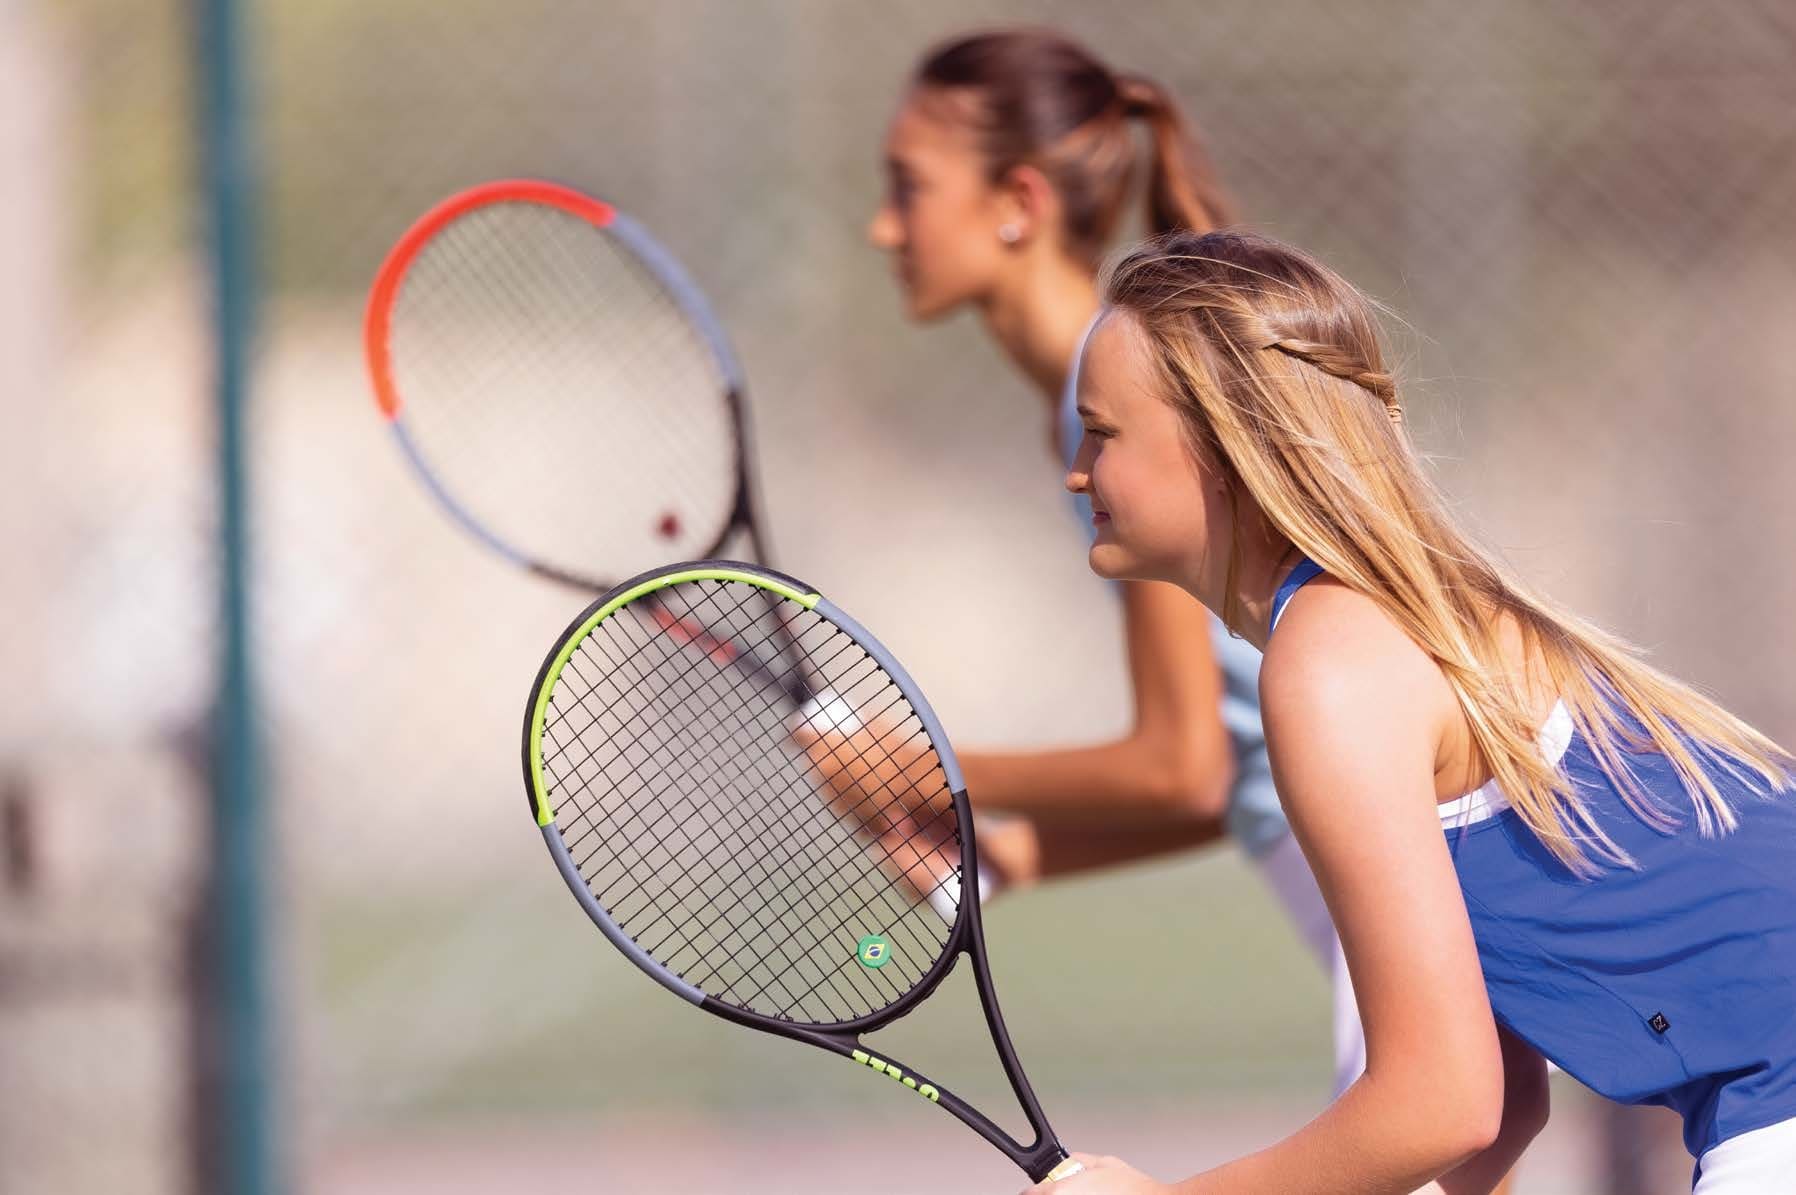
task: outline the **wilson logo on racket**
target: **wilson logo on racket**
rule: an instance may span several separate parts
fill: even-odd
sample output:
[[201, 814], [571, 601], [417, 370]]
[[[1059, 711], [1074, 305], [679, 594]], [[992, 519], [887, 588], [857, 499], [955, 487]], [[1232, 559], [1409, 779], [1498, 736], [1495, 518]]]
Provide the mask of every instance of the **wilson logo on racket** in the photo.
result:
[[884, 935], [868, 935], [861, 939], [858, 945], [857, 956], [858, 960], [863, 966], [876, 969], [885, 965], [891, 954], [890, 944]]
[[851, 1055], [854, 1060], [901, 1083], [932, 1102], [939, 1102], [939, 1092], [935, 1087], [927, 1083], [919, 1085], [915, 1079], [908, 1076], [897, 1066], [859, 1050], [854, 1050]]

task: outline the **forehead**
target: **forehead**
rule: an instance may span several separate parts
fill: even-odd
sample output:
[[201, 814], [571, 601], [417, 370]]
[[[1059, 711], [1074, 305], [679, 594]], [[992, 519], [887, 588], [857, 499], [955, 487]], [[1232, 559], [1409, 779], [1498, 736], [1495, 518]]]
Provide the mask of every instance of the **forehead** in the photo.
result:
[[969, 98], [951, 89], [932, 87], [912, 87], [902, 98], [887, 128], [885, 147], [888, 156], [904, 159], [956, 157], [978, 159], [978, 148], [975, 134], [965, 111]]
[[1087, 339], [1079, 366], [1078, 395], [1080, 406], [1096, 411], [1114, 412], [1153, 395], [1151, 359], [1145, 337], [1136, 320], [1127, 313], [1106, 309]]

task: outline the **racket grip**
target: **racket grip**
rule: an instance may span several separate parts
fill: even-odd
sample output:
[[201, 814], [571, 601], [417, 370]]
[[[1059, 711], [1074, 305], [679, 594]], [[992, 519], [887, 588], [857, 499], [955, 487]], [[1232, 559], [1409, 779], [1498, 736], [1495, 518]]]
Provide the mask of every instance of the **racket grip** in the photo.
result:
[[1070, 1157], [1064, 1159], [1050, 1171], [1046, 1177], [1046, 1182], [1055, 1183], [1084, 1171], [1083, 1164], [1074, 1159]]

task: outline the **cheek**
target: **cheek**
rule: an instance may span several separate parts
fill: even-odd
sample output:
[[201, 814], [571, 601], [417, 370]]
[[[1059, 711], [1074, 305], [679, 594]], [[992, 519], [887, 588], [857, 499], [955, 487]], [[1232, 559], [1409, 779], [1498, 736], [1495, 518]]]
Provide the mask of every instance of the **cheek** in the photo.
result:
[[1204, 549], [1216, 513], [1211, 497], [1195, 469], [1184, 459], [1166, 459], [1164, 454], [1150, 453], [1145, 460], [1130, 460], [1128, 452], [1109, 450], [1100, 454], [1093, 467], [1093, 485], [1112, 515], [1117, 538], [1139, 550], [1144, 556], [1167, 557]]
[[917, 200], [905, 217], [906, 247], [904, 267], [913, 307], [938, 313], [980, 296], [989, 286], [997, 264], [996, 235], [979, 236], [979, 221], [964, 203], [955, 203], [950, 196], [931, 196]]

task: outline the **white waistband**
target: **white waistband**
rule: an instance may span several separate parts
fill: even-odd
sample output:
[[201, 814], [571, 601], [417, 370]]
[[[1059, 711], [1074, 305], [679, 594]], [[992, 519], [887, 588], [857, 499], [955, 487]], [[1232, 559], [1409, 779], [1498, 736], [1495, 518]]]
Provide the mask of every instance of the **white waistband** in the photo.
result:
[[[1438, 804], [1437, 808], [1442, 826], [1448, 829], [1458, 829], [1493, 817], [1509, 807], [1509, 802], [1493, 779], [1470, 793]], [[1536, 739], [1543, 756], [1549, 764], [1557, 764], [1567, 750], [1574, 732], [1574, 722], [1562, 700], [1554, 705]]]
[[1733, 1136], [1702, 1154], [1699, 1165], [1700, 1174], [1692, 1195], [1760, 1195], [1765, 1192], [1787, 1190], [1792, 1168], [1796, 1166], [1796, 1118]]

